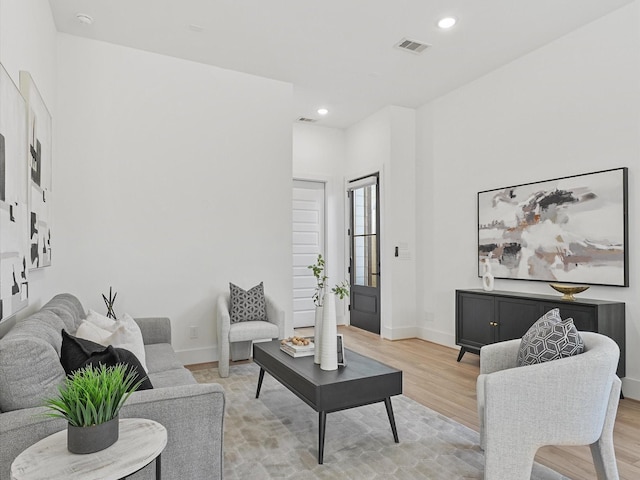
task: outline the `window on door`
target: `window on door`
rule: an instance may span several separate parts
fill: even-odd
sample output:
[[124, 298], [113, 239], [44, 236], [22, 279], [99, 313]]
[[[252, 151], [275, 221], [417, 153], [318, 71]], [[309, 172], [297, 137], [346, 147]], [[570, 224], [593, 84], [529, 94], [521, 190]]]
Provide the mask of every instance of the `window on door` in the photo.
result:
[[354, 254], [353, 258], [354, 278], [353, 284], [373, 287], [377, 287], [377, 267], [378, 263], [377, 250], [377, 197], [376, 193], [377, 185], [369, 185], [352, 191], [353, 197], [353, 245]]

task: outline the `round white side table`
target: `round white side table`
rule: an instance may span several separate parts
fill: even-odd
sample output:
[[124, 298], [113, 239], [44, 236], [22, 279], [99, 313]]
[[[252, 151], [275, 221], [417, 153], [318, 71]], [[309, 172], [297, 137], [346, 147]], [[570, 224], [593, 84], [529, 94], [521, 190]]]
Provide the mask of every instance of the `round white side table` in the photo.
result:
[[78, 480], [118, 480], [134, 473], [156, 460], [156, 479], [161, 480], [161, 454], [167, 443], [167, 432], [164, 426], [152, 420], [132, 418], [119, 420], [119, 440], [104, 450], [90, 454], [73, 454], [67, 450], [67, 430], [60, 431], [41, 440], [25, 450], [11, 464], [11, 480], [49, 480], [53, 479]]

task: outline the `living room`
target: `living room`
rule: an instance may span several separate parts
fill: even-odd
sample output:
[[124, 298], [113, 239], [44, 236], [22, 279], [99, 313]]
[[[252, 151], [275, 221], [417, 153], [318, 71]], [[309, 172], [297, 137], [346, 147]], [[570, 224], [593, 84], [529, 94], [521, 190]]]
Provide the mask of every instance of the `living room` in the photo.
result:
[[[247, 289], [263, 280], [266, 290], [284, 309], [288, 323], [291, 318], [291, 178], [326, 180], [329, 199], [328, 265], [332, 282], [345, 278], [344, 181], [380, 171], [385, 220], [382, 226], [382, 337], [392, 340], [415, 337], [455, 348], [455, 289], [482, 287], [477, 270], [477, 191], [621, 167], [629, 167], [629, 240], [634, 245], [640, 179], [635, 173], [640, 146], [639, 125], [640, 103], [640, 2], [632, 1], [504, 65], [488, 66], [485, 74], [415, 108], [387, 105], [344, 128], [294, 123], [293, 84], [60, 32], [48, 2], [33, 0], [0, 0], [0, 62], [17, 84], [20, 71], [30, 71], [53, 117], [53, 173], [54, 233], [52, 266], [30, 273], [29, 306], [17, 316], [27, 316], [59, 292], [74, 292], [87, 308], [104, 309], [101, 296], [112, 285], [118, 293], [118, 308], [135, 316], [165, 315], [173, 319], [173, 345], [186, 365], [217, 360], [215, 302], [231, 281]], [[584, 296], [626, 303], [627, 370], [622, 389], [626, 397], [640, 401], [640, 310], [637, 297], [638, 267], [636, 255], [629, 254], [629, 288], [592, 286]], [[553, 293], [546, 283], [496, 279], [495, 289], [528, 293]], [[398, 262], [391, 246], [406, 242], [412, 258]], [[340, 305], [339, 320], [347, 318], [346, 305]], [[189, 338], [192, 325], [197, 328], [198, 338]]]

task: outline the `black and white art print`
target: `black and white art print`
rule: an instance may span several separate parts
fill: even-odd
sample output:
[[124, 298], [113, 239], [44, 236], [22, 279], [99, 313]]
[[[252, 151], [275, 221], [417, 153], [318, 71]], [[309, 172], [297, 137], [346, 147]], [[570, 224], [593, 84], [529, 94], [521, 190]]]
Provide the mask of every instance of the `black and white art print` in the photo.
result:
[[28, 146], [29, 174], [29, 192], [30, 218], [29, 227], [30, 242], [29, 269], [35, 269], [51, 265], [52, 251], [51, 239], [52, 221], [52, 118], [29, 72], [20, 71], [20, 89], [27, 103]]
[[478, 192], [478, 274], [482, 275], [487, 267], [495, 278], [546, 281], [551, 282], [600, 285], [628, 286], [628, 227], [627, 168], [615, 169]]
[[4, 68], [0, 64], [0, 320], [7, 318], [28, 305], [28, 221], [29, 215], [27, 169], [27, 126], [25, 102], [18, 89]]

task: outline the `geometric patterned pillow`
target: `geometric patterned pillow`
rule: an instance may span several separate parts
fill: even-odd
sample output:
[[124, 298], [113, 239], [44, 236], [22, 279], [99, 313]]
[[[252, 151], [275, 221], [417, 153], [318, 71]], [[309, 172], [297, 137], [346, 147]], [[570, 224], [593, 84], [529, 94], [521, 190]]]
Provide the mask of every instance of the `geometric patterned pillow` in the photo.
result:
[[558, 323], [562, 321], [559, 310], [559, 308], [554, 308], [543, 315], [533, 324], [523, 336], [520, 347], [518, 352], [517, 365], [522, 367], [524, 359], [524, 346], [529, 344], [532, 339], [540, 336], [540, 330], [544, 329], [551, 325]]
[[584, 342], [573, 322], [573, 318], [569, 318], [556, 323], [549, 323], [537, 329], [535, 335], [531, 335], [527, 340], [523, 339], [520, 346], [519, 353], [519, 361], [522, 353], [522, 362], [518, 362], [519, 366], [536, 364], [567, 357], [583, 353], [584, 349]]
[[246, 321], [267, 321], [266, 304], [264, 293], [263, 282], [259, 284], [247, 291], [246, 291], [230, 282], [230, 319], [231, 323], [236, 323]]

